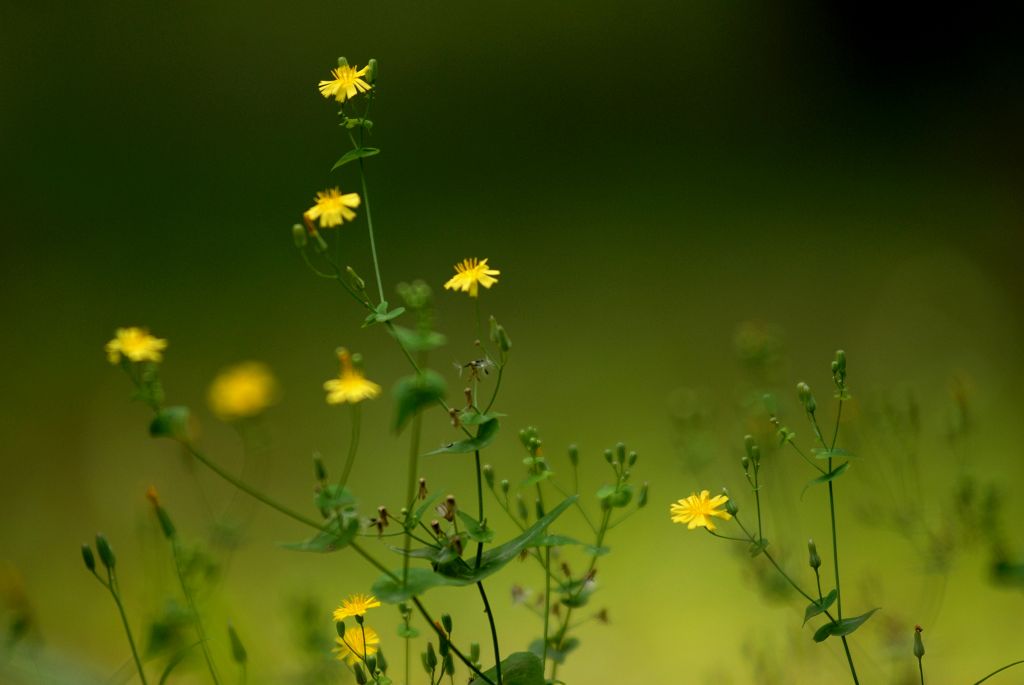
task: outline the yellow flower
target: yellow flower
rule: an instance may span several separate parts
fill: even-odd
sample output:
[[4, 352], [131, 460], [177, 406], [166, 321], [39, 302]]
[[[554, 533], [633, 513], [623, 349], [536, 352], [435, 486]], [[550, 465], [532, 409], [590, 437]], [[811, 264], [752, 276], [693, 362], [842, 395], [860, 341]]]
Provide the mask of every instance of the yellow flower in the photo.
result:
[[472, 297], [477, 297], [479, 285], [489, 288], [498, 281], [493, 277], [499, 275], [500, 271], [488, 268], [487, 259], [479, 260], [475, 258], [468, 258], [454, 266], [456, 274], [444, 284], [444, 288], [466, 292]]
[[354, 594], [343, 600], [341, 606], [336, 609], [333, 614], [333, 618], [335, 622], [340, 622], [350, 617], [361, 616], [365, 615], [368, 610], [372, 608], [376, 608], [381, 606], [381, 602], [373, 595], [360, 594]]
[[366, 658], [377, 653], [380, 640], [376, 631], [367, 626], [358, 626], [345, 632], [344, 638], [340, 637], [336, 638], [337, 646], [335, 651], [339, 660], [346, 661], [350, 667], [360, 663]]
[[379, 395], [381, 390], [380, 386], [366, 379], [361, 372], [353, 366], [350, 353], [342, 347], [338, 352], [341, 369], [339, 378], [326, 381], [323, 386], [328, 395], [327, 400], [328, 404], [357, 403], [365, 399], [371, 399]]
[[342, 103], [347, 99], [353, 98], [359, 93], [366, 92], [371, 89], [371, 85], [361, 78], [369, 72], [369, 66], [358, 69], [348, 65], [343, 65], [331, 70], [334, 80], [321, 80], [318, 86], [320, 93], [326, 98], [334, 97], [338, 102]]
[[221, 419], [227, 421], [258, 415], [274, 402], [277, 392], [276, 380], [266, 365], [258, 362], [244, 362], [224, 370], [215, 377], [208, 391], [208, 403], [213, 413]]
[[132, 361], [137, 362], [145, 361], [158, 362], [162, 361], [162, 352], [167, 346], [167, 341], [153, 336], [146, 329], [135, 327], [117, 329], [114, 338], [107, 343], [105, 347], [108, 359], [113, 365], [120, 362], [122, 355]]
[[727, 521], [733, 517], [726, 511], [717, 509], [728, 501], [728, 497], [724, 495], [717, 495], [713, 498], [709, 497], [709, 491], [703, 490], [699, 495], [694, 494], [671, 505], [671, 521], [678, 523], [687, 523], [690, 530], [702, 526], [711, 531], [715, 530], [715, 526], [710, 517], [717, 517]]
[[336, 187], [316, 194], [314, 206], [305, 212], [304, 216], [311, 221], [319, 219], [320, 228], [327, 228], [341, 225], [346, 221], [352, 222], [357, 216], [353, 209], [359, 207], [361, 203], [361, 199], [358, 193], [341, 194], [340, 189]]

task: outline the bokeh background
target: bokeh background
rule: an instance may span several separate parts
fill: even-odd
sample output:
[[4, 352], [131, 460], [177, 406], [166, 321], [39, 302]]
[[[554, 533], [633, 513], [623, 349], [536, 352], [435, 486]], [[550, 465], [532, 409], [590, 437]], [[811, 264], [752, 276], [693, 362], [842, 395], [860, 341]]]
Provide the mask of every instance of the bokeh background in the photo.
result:
[[[828, 366], [836, 347], [848, 350], [854, 400], [843, 429], [860, 458], [839, 487], [847, 611], [884, 607], [851, 641], [865, 683], [899, 682], [913, 674], [912, 628], [923, 623], [934, 682], [966, 682], [1020, 656], [1022, 529], [1022, 365], [1021, 49], [1008, 16], [971, 6], [903, 13], [881, 3], [543, 2], [358, 3], [4, 2], [0, 6], [1, 247], [0, 558], [4, 563], [5, 620], [29, 602], [32, 634], [5, 654], [11, 664], [29, 653], [40, 681], [55, 653], [74, 672], [67, 683], [130, 673], [121, 628], [110, 600], [82, 568], [77, 546], [102, 529], [117, 548], [128, 609], [140, 631], [175, 590], [143, 493], [155, 483], [187, 538], [208, 548], [219, 569], [206, 610], [222, 657], [224, 620], [234, 622], [250, 650], [252, 683], [310, 682], [308, 643], [333, 636], [328, 614], [341, 596], [366, 589], [376, 575], [351, 554], [305, 557], [275, 547], [305, 531], [232, 494], [169, 446], [146, 437], [147, 415], [101, 350], [116, 326], [144, 325], [172, 341], [163, 370], [171, 400], [198, 408], [206, 446], [228, 467], [242, 467], [237, 438], [202, 411], [206, 384], [227, 363], [256, 358], [274, 367], [284, 399], [266, 418], [271, 447], [247, 465], [251, 479], [298, 508], [309, 502], [311, 452], [340, 463], [349, 414], [324, 404], [320, 384], [336, 372], [333, 349], [341, 343], [366, 355], [370, 376], [389, 387], [404, 372], [403, 360], [381, 329], [362, 330], [350, 301], [305, 270], [288, 231], [319, 188], [356, 184], [352, 169], [327, 173], [345, 147], [331, 107], [315, 90], [339, 55], [381, 63], [369, 174], [386, 284], [421, 277], [434, 286], [450, 344], [433, 359], [458, 391], [452, 362], [472, 355], [472, 307], [465, 297], [439, 291], [455, 260], [487, 256], [503, 276], [482, 304], [507, 326], [515, 346], [501, 405], [510, 418], [486, 459], [514, 480], [521, 465], [513, 428], [539, 425], [555, 470], [565, 470], [564, 446], [576, 441], [584, 452], [586, 490], [603, 480], [602, 449], [622, 440], [641, 454], [636, 477], [651, 482], [651, 505], [614, 532], [595, 603], [610, 610], [611, 624], [582, 627], [583, 647], [560, 673], [570, 682], [749, 683], [844, 682], [838, 645], [814, 646], [798, 601], [776, 592], [744, 551], [669, 523], [666, 505], [696, 489], [729, 486], [748, 509], [739, 462], [744, 432], [769, 436], [759, 397], [772, 392], [787, 423], [808, 439], [790, 390], [799, 379], [816, 387], [825, 421], [832, 421]], [[799, 495], [806, 474], [791, 454], [770, 452], [768, 538], [804, 581], [803, 541], [827, 538], [822, 491]], [[396, 502], [406, 446], [387, 432], [391, 409], [386, 398], [370, 405], [355, 482], [367, 507]], [[540, 626], [507, 592], [512, 583], [539, 584], [531, 566], [515, 566], [490, 583], [507, 650], [530, 643]], [[472, 498], [470, 464], [456, 458], [431, 460], [423, 470], [432, 483]], [[464, 635], [485, 627], [478, 606], [457, 592], [427, 595], [434, 612], [450, 607]], [[364, 222], [344, 228], [346, 262], [370, 275]], [[223, 519], [241, 524], [242, 544], [228, 554], [214, 531]], [[433, 416], [427, 443], [450, 439], [443, 416]], [[178, 682], [206, 682], [196, 663]]]

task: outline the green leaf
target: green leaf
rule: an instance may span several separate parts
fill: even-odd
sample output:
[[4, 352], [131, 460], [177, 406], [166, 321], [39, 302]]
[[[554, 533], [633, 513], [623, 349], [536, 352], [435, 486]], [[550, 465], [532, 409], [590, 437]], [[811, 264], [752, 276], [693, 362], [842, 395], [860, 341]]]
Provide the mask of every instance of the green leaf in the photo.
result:
[[554, 475], [554, 472], [546, 469], [531, 476], [525, 480], [519, 485], [519, 489], [527, 489], [549, 478]]
[[381, 301], [378, 305], [364, 320], [362, 327], [365, 328], [378, 323], [385, 323], [400, 316], [405, 311], [405, 307], [399, 307], [393, 310], [389, 310], [389, 306], [387, 301]]
[[186, 441], [189, 437], [189, 430], [188, 426], [190, 415], [189, 409], [184, 406], [171, 406], [159, 410], [149, 427], [149, 432], [152, 437], [166, 437]]
[[409, 569], [408, 582], [404, 587], [401, 582], [402, 571], [395, 571], [393, 575], [382, 576], [372, 585], [373, 593], [384, 602], [395, 603], [405, 601], [434, 587], [447, 586], [462, 586], [472, 584], [495, 573], [517, 557], [526, 548], [537, 545], [544, 536], [545, 529], [577, 500], [575, 495], [566, 499], [517, 537], [484, 552], [479, 568], [474, 568], [459, 558], [435, 571], [423, 568]]
[[479, 542], [490, 543], [494, 538], [494, 531], [488, 528], [485, 520], [482, 524], [465, 512], [458, 510], [456, 513], [460, 520], [466, 528], [466, 534], [474, 541]]
[[504, 417], [507, 415], [500, 412], [480, 413], [473, 409], [466, 409], [459, 413], [459, 420], [462, 425], [470, 426], [483, 424], [495, 419]]
[[805, 611], [804, 624], [812, 618], [828, 610], [834, 602], [838, 595], [837, 590], [833, 589], [823, 598], [808, 605]]
[[849, 634], [855, 631], [875, 613], [880, 608], [875, 608], [864, 614], [855, 617], [845, 618], [839, 621], [827, 623], [819, 628], [814, 634], [813, 638], [815, 642], [822, 642], [832, 636], [841, 637]]
[[404, 639], [413, 639], [419, 636], [419, 630], [403, 623], [398, 626], [397, 632], [398, 636]]
[[494, 439], [499, 427], [499, 423], [497, 419], [493, 419], [481, 425], [474, 437], [451, 443], [427, 453], [427, 456], [441, 454], [457, 454], [468, 453], [483, 449]]
[[398, 326], [391, 327], [391, 333], [406, 350], [410, 352], [420, 352], [429, 351], [440, 347], [446, 344], [446, 339], [444, 335], [438, 332], [427, 330], [416, 330]]
[[[580, 639], [572, 637], [562, 640], [561, 649], [557, 649], [556, 641], [554, 637], [548, 639], [548, 646], [547, 655], [554, 663], [563, 664], [567, 655], [580, 646]], [[529, 651], [539, 657], [543, 655], [544, 642], [543, 638], [538, 638], [529, 644]]]
[[[501, 662], [502, 680], [503, 685], [545, 685], [544, 668], [539, 657], [530, 652], [518, 652], [510, 655]], [[497, 675], [495, 667], [483, 673], [493, 682], [497, 682]], [[487, 681], [481, 678], [475, 678], [469, 685], [486, 685]]]
[[360, 159], [377, 155], [381, 151], [377, 148], [369, 147], [360, 147], [347, 152], [332, 166], [331, 171], [332, 171], [350, 162]]
[[437, 373], [426, 368], [418, 374], [400, 379], [396, 385], [394, 391], [397, 403], [396, 417], [394, 426], [395, 432], [400, 432], [409, 419], [419, 411], [443, 398], [446, 387], [444, 379]]
[[841, 458], [850, 459], [856, 456], [844, 449], [840, 448], [831, 449], [819, 448], [812, 448], [811, 451], [815, 456], [815, 458], [824, 460]]
[[822, 484], [830, 481], [844, 474], [851, 462], [844, 462], [831, 471], [813, 479], [805, 485], [801, 493], [801, 500], [804, 493], [811, 487], [817, 484]]
[[[295, 551], [301, 551], [321, 553], [328, 553], [337, 551], [347, 546], [356, 536], [360, 528], [358, 517], [345, 518], [343, 530], [321, 531], [308, 540], [298, 543], [284, 543], [279, 545], [284, 548]], [[337, 527], [336, 519], [331, 525]]]
[[353, 494], [346, 488], [337, 484], [330, 484], [325, 487], [316, 494], [314, 498], [315, 505], [320, 509], [332, 510], [337, 509], [341, 509], [345, 510], [354, 508], [356, 504], [356, 500]]

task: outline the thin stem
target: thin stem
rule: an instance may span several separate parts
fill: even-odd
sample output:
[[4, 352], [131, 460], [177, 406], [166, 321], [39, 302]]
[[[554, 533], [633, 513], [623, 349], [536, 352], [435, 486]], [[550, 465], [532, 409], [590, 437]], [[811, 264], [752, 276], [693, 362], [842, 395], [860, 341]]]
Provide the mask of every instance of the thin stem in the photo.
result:
[[919, 669], [920, 681], [920, 685], [925, 685], [923, 670], [923, 666], [922, 659], [918, 657]]
[[[835, 585], [837, 596], [836, 600], [838, 617], [842, 620], [842, 596], [840, 586], [840, 579], [836, 522], [834, 493], [833, 482], [829, 480], [828, 485], [830, 512], [834, 569]], [[828, 466], [830, 473], [832, 469], [832, 459], [828, 459]]]
[[339, 485], [343, 487], [346, 485], [353, 466], [358, 448], [360, 433], [361, 417], [360, 404], [355, 402], [352, 406], [352, 428], [349, 448], [344, 468], [341, 476], [339, 480]]
[[219, 685], [220, 681], [209, 649], [207, 637], [192, 593], [188, 585], [181, 562], [179, 545], [176, 538], [171, 538], [172, 555], [174, 560], [176, 573], [189, 608], [206, 664], [215, 685]]
[[114, 573], [112, 570], [108, 570], [108, 581], [106, 585], [112, 596], [116, 605], [125, 631], [132, 655], [141, 681], [143, 685], [147, 685], [147, 680], [145, 674], [122, 602]]
[[1024, 663], [1024, 660], [1019, 660], [1006, 665], [996, 670], [977, 681], [974, 685], [979, 685], [993, 676], [1000, 672], [1010, 668], [1016, 665]]
[[502, 684], [501, 660], [498, 636], [492, 611], [482, 582], [479, 580], [476, 584], [483, 602], [488, 619], [491, 633], [495, 664], [495, 669], [498, 685]]
[[[491, 685], [498, 685], [493, 680], [478, 669], [457, 647], [453, 642], [447, 641], [453, 653], [474, 673], [485, 682]], [[443, 629], [436, 624], [418, 597], [414, 596], [411, 599], [424, 618], [437, 634], [439, 638], [447, 640], [447, 636], [444, 634]]]
[[363, 159], [359, 158], [359, 165], [360, 176], [363, 194], [363, 204], [365, 211], [369, 235], [369, 239], [380, 300], [384, 301], [384, 296], [381, 273], [379, 264], [375, 242], [375, 238], [368, 194], [368, 189]]
[[[412, 502], [416, 494], [416, 486], [418, 474], [418, 462], [422, 422], [422, 412], [417, 412], [413, 418], [411, 431], [406, 497], [406, 502]], [[404, 543], [402, 582], [403, 588], [407, 582], [410, 559], [409, 554], [411, 547], [411, 537], [406, 536]]]

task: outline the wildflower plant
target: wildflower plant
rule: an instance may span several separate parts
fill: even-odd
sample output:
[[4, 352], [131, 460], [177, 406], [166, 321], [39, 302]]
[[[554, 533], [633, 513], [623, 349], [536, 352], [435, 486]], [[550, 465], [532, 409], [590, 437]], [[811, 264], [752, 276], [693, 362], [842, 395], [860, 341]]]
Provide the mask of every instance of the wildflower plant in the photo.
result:
[[[341, 131], [349, 146], [330, 171], [357, 172], [359, 192], [343, 192], [338, 185], [320, 191], [291, 230], [297, 252], [315, 275], [337, 284], [354, 325], [377, 329], [409, 366], [409, 375], [391, 381], [391, 431], [409, 438], [403, 485], [397, 482], [387, 502], [367, 508], [350, 479], [359, 452], [362, 411], [385, 411], [383, 388], [369, 375], [367, 358], [344, 347], [337, 348], [339, 374], [322, 383], [328, 405], [346, 405], [351, 417], [350, 445], [339, 475], [333, 479], [323, 458], [313, 455], [313, 497], [304, 511], [291, 508], [224, 467], [203, 449], [190, 408], [166, 402], [159, 367], [169, 343], [140, 328], [119, 329], [107, 347], [108, 359], [126, 372], [142, 402], [151, 409], [150, 435], [178, 443], [190, 458], [269, 508], [311, 530], [308, 538], [284, 547], [299, 552], [322, 554], [344, 551], [372, 566], [381, 576], [368, 588], [340, 588], [345, 597], [334, 610], [334, 654], [359, 683], [471, 682], [480, 685], [539, 685], [558, 681], [558, 669], [581, 643], [575, 629], [589, 620], [607, 622], [608, 610], [591, 608], [601, 558], [608, 552], [608, 534], [648, 503], [647, 485], [632, 481], [638, 455], [621, 443], [602, 453], [608, 475], [606, 484], [589, 497], [579, 491], [580, 472], [588, 462], [574, 445], [556, 463], [548, 457], [537, 427], [519, 430], [523, 472], [503, 479], [484, 458], [509, 421], [500, 408], [500, 391], [513, 346], [508, 330], [493, 316], [483, 317], [482, 295], [505, 279], [487, 258], [461, 257], [444, 281], [444, 269], [430, 265], [431, 280], [458, 295], [469, 295], [477, 339], [470, 341], [474, 354], [444, 372], [430, 368], [431, 355], [448, 341], [435, 327], [434, 291], [424, 280], [401, 283], [393, 290], [398, 299], [388, 301], [376, 245], [365, 163], [381, 151], [368, 145], [379, 74], [375, 59], [360, 68], [340, 58], [329, 79], [319, 82], [319, 93], [337, 105]], [[213, 632], [200, 607], [186, 569], [187, 550], [154, 488], [147, 495], [159, 529], [170, 548], [188, 623], [212, 682], [224, 679], [210, 644], [225, 635], [236, 668], [244, 679], [249, 657], [241, 639], [245, 626]], [[227, 369], [213, 380], [207, 396], [215, 417], [241, 427], [281, 399], [272, 372], [262, 363], [246, 362]], [[538, 571], [539, 601], [528, 606], [538, 616], [537, 639], [520, 641], [503, 633], [490, 601], [495, 575], [520, 558]], [[100, 536], [95, 543], [104, 571], [99, 572], [91, 546], [82, 548], [86, 567], [112, 595], [120, 614], [141, 682], [155, 679], [140, 654], [122, 603], [110, 545]], [[488, 619], [485, 635], [467, 635], [448, 614], [427, 606], [431, 589], [465, 587], [466, 602], [478, 602]], [[461, 459], [472, 472], [476, 492], [464, 493], [427, 483], [421, 472], [422, 458]], [[341, 256], [348, 254], [349, 230], [364, 218], [374, 272], [370, 286]], [[433, 450], [423, 446], [421, 437], [427, 421], [447, 426], [452, 438]], [[572, 511], [594, 537], [583, 541], [553, 530]], [[397, 608], [400, 623], [397, 639], [375, 627], [388, 605]], [[493, 520], [498, 510], [515, 528], [513, 537], [499, 542]], [[163, 683], [181, 659], [172, 658], [158, 680]], [[387, 654], [402, 653], [398, 676]], [[384, 353], [384, 343], [369, 350], [374, 360]], [[398, 562], [385, 561], [381, 551], [398, 554]], [[526, 591], [516, 587], [512, 597], [521, 598]], [[450, 392], [452, 379], [462, 387]], [[556, 470], [572, 477], [556, 478]]]

